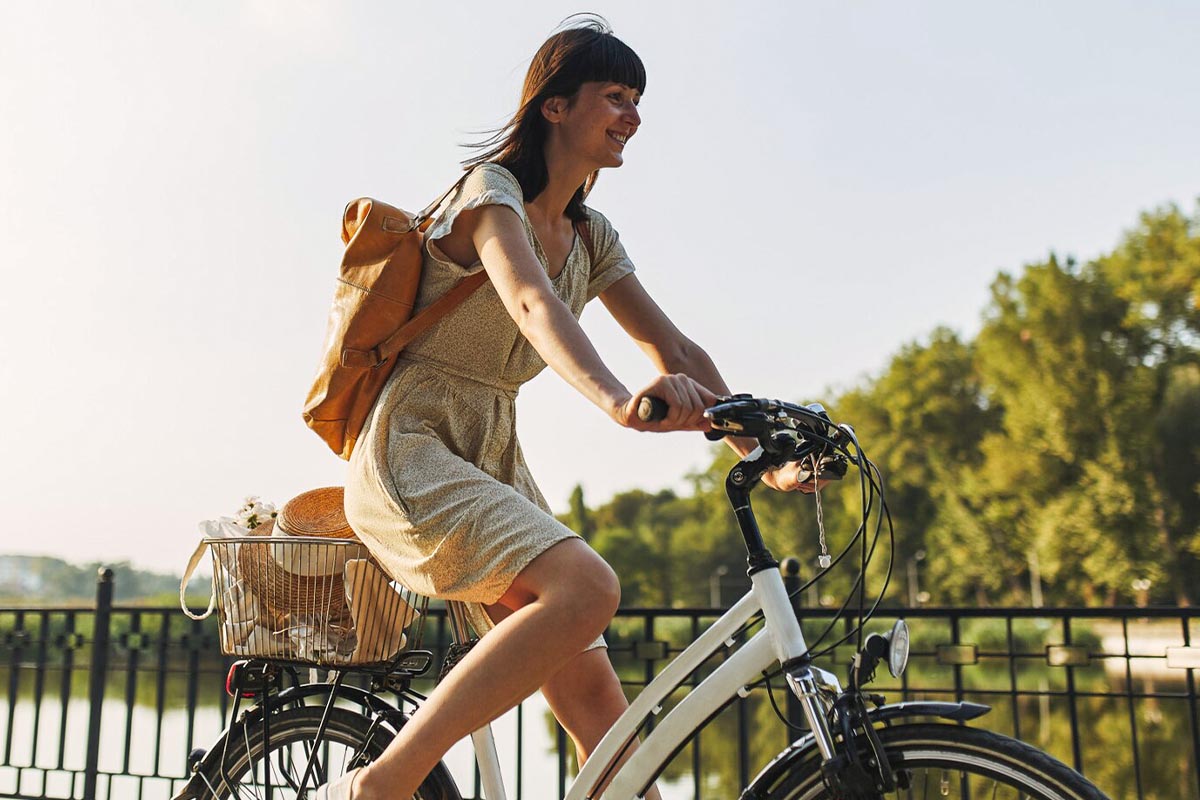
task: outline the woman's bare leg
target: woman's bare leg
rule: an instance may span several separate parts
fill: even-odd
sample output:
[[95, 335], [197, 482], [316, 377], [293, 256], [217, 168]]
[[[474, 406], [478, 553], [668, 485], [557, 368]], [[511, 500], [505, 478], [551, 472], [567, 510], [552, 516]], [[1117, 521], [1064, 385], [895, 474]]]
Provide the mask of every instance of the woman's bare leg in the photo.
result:
[[[584, 763], [615, 721], [629, 706], [606, 649], [598, 648], [579, 653], [542, 686], [542, 692], [556, 717], [573, 740], [580, 763]], [[647, 800], [660, 800], [656, 786], [651, 786], [645, 796]], [[637, 746], [636, 742], [623, 754], [622, 763], [632, 755]]]
[[477, 643], [454, 670], [438, 685], [376, 762], [360, 771], [354, 782], [353, 800], [411, 798], [422, 781], [454, 743], [503, 714], [540, 687], [605, 630], [619, 603], [619, 584], [609, 565], [580, 539], [569, 539], [552, 546], [524, 568], [500, 602], [514, 611]]

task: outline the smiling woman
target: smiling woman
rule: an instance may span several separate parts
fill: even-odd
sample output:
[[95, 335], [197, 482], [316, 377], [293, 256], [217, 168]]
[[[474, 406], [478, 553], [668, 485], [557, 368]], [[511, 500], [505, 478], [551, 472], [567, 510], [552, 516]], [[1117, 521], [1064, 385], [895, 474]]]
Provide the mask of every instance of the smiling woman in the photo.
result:
[[[319, 798], [409, 797], [450, 746], [540, 688], [584, 761], [627, 703], [600, 636], [618, 605], [620, 588], [614, 572], [579, 536], [554, 518], [526, 465], [515, 432], [516, 390], [547, 366], [622, 427], [655, 432], [704, 430], [703, 410], [729, 389], [706, 353], [677, 329], [642, 287], [616, 232], [604, 216], [584, 204], [600, 169], [621, 167], [626, 147], [641, 124], [638, 105], [647, 80], [642, 62], [602, 21], [590, 17], [551, 36], [532, 59], [517, 113], [467, 163], [467, 176], [435, 210], [424, 237], [423, 270], [415, 310], [428, 307], [468, 275], [485, 272], [489, 281], [407, 346], [383, 389], [350, 457], [345, 513], [355, 530], [392, 577], [419, 593], [466, 603], [480, 641], [442, 682], [378, 760], [333, 782]], [[661, 374], [638, 392], [631, 391], [609, 370], [577, 322], [585, 304], [597, 296]], [[664, 400], [669, 410], [662, 421], [644, 421], [634, 412], [647, 396]], [[782, 489], [800, 489], [794, 464], [764, 481]], [[753, 445], [731, 442], [744, 455]]]

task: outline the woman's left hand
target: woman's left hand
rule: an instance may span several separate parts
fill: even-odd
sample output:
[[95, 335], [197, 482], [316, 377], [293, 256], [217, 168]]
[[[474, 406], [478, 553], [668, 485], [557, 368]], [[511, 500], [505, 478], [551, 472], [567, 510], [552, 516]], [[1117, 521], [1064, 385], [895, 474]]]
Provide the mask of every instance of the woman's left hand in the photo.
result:
[[808, 473], [809, 469], [800, 462], [791, 462], [779, 468], [766, 472], [761, 479], [762, 483], [778, 491], [799, 491], [803, 493], [812, 493], [830, 483], [829, 479], [810, 479], [801, 482], [799, 478], [801, 473]]

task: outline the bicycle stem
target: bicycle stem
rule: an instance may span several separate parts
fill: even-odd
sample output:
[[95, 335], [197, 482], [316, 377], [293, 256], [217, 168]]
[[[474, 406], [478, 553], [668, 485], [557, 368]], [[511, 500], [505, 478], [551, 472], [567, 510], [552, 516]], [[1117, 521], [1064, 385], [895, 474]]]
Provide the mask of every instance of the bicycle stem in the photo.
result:
[[759, 482], [763, 474], [774, 466], [772, 458], [759, 446], [732, 468], [726, 480], [726, 493], [735, 514], [747, 551], [748, 574], [752, 579], [755, 573], [768, 569], [778, 568], [778, 564], [764, 544], [750, 501], [750, 492]]

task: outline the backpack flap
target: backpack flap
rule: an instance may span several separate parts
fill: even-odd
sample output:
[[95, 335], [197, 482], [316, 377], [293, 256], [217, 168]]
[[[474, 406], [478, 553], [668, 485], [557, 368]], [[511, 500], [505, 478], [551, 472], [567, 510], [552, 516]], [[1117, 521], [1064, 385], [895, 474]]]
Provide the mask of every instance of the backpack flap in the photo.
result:
[[340, 457], [349, 458], [352, 446], [395, 362], [389, 358], [381, 364], [374, 361], [364, 367], [343, 365], [343, 350], [370, 351], [393, 334], [411, 317], [420, 281], [422, 260], [422, 238], [419, 230], [413, 230], [413, 218], [404, 211], [369, 198], [359, 198], [348, 205], [342, 219], [342, 237], [346, 245], [329, 316], [317, 374], [304, 405], [304, 420]]
[[370, 198], [358, 198], [347, 205], [343, 214], [341, 236], [346, 247], [327, 324], [319, 368], [304, 405], [303, 416], [307, 424], [343, 459], [348, 459], [377, 398], [396, 364], [396, 356], [410, 341], [459, 304], [488, 279], [485, 271], [469, 276], [413, 319], [412, 314], [420, 284], [423, 261], [423, 234], [440, 204], [465, 181], [469, 172], [415, 217], [397, 208]]

